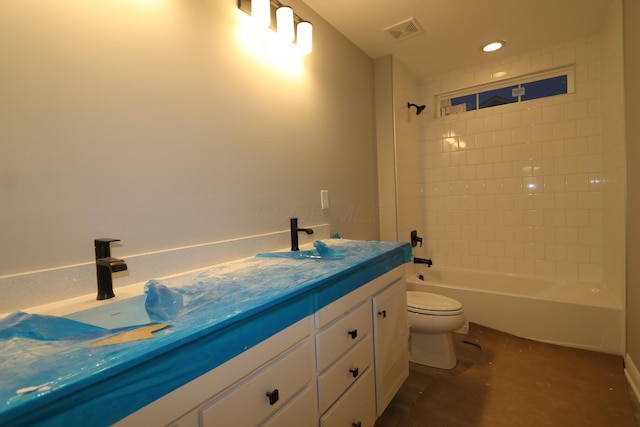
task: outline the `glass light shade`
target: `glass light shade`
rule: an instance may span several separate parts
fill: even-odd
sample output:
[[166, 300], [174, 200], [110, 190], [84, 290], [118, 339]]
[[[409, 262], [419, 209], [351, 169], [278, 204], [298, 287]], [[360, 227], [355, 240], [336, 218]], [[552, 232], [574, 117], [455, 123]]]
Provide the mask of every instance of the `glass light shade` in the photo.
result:
[[312, 52], [312, 33], [313, 27], [311, 23], [307, 21], [302, 21], [297, 24], [297, 34], [296, 43], [300, 52], [303, 54], [308, 54]]
[[254, 21], [259, 25], [265, 27], [269, 27], [271, 19], [271, 11], [270, 0], [251, 0], [251, 14]]
[[288, 41], [293, 41], [295, 37], [294, 30], [294, 25], [293, 8], [286, 6], [280, 6], [276, 11], [276, 16], [277, 32], [279, 36]]

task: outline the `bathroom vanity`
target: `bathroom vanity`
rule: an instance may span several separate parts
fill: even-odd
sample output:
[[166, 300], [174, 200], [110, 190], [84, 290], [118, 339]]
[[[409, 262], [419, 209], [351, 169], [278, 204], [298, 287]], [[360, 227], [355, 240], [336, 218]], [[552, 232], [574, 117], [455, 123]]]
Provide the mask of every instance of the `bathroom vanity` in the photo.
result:
[[408, 375], [406, 296], [403, 278], [406, 264], [411, 258], [411, 247], [405, 243], [344, 241], [336, 239], [330, 243], [345, 258], [327, 260], [253, 259], [183, 277], [166, 280], [167, 286], [180, 286], [204, 277], [216, 292], [210, 304], [171, 322], [169, 328], [157, 332], [153, 339], [88, 350], [84, 347], [65, 355], [68, 366], [55, 367], [50, 390], [17, 399], [11, 395], [18, 384], [25, 386], [43, 380], [39, 373], [15, 383], [0, 386], [1, 397], [10, 397], [0, 410], [0, 425], [73, 424], [75, 420], [83, 424], [128, 426], [147, 425], [198, 426], [245, 425], [283, 426], [287, 425], [318, 426], [351, 425], [372, 426]]

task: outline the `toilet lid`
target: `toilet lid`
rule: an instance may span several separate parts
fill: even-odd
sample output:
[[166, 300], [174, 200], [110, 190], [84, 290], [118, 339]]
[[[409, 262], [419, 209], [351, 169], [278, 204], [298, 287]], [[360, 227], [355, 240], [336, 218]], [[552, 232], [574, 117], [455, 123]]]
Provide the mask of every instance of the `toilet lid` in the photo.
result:
[[458, 300], [441, 295], [430, 293], [415, 291], [407, 291], [407, 304], [410, 310], [414, 311], [424, 311], [447, 312], [458, 311], [462, 309], [462, 305]]

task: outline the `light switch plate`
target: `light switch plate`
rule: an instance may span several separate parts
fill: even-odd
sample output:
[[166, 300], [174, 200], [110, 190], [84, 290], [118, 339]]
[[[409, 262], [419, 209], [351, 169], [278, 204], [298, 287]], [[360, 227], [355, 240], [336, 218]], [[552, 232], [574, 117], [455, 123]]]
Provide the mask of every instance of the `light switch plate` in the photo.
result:
[[321, 190], [321, 209], [329, 209], [329, 194], [328, 190]]

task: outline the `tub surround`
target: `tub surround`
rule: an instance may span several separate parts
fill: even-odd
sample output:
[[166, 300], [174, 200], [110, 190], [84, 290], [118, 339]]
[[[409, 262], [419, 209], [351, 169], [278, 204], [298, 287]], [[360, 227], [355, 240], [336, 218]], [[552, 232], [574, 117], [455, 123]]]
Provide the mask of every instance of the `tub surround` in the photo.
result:
[[[407, 243], [369, 242], [332, 239], [325, 242], [345, 254], [345, 258], [328, 260], [297, 260], [278, 258], [249, 258], [157, 281], [170, 287], [177, 288], [198, 282], [212, 286], [211, 304], [171, 321], [171, 327], [155, 333], [154, 339], [104, 347], [86, 348], [87, 342], [77, 342], [60, 349], [60, 341], [33, 348], [32, 358], [14, 359], [2, 356], [3, 371], [12, 374], [0, 380], [0, 425], [32, 425], [42, 421], [74, 424], [74, 420], [92, 425], [111, 424], [216, 367], [260, 342], [381, 275], [411, 260], [411, 248]], [[45, 384], [45, 388], [32, 393], [16, 394], [17, 389]], [[3, 345], [3, 351], [11, 352], [9, 345]], [[11, 339], [15, 347], [20, 339]]]

